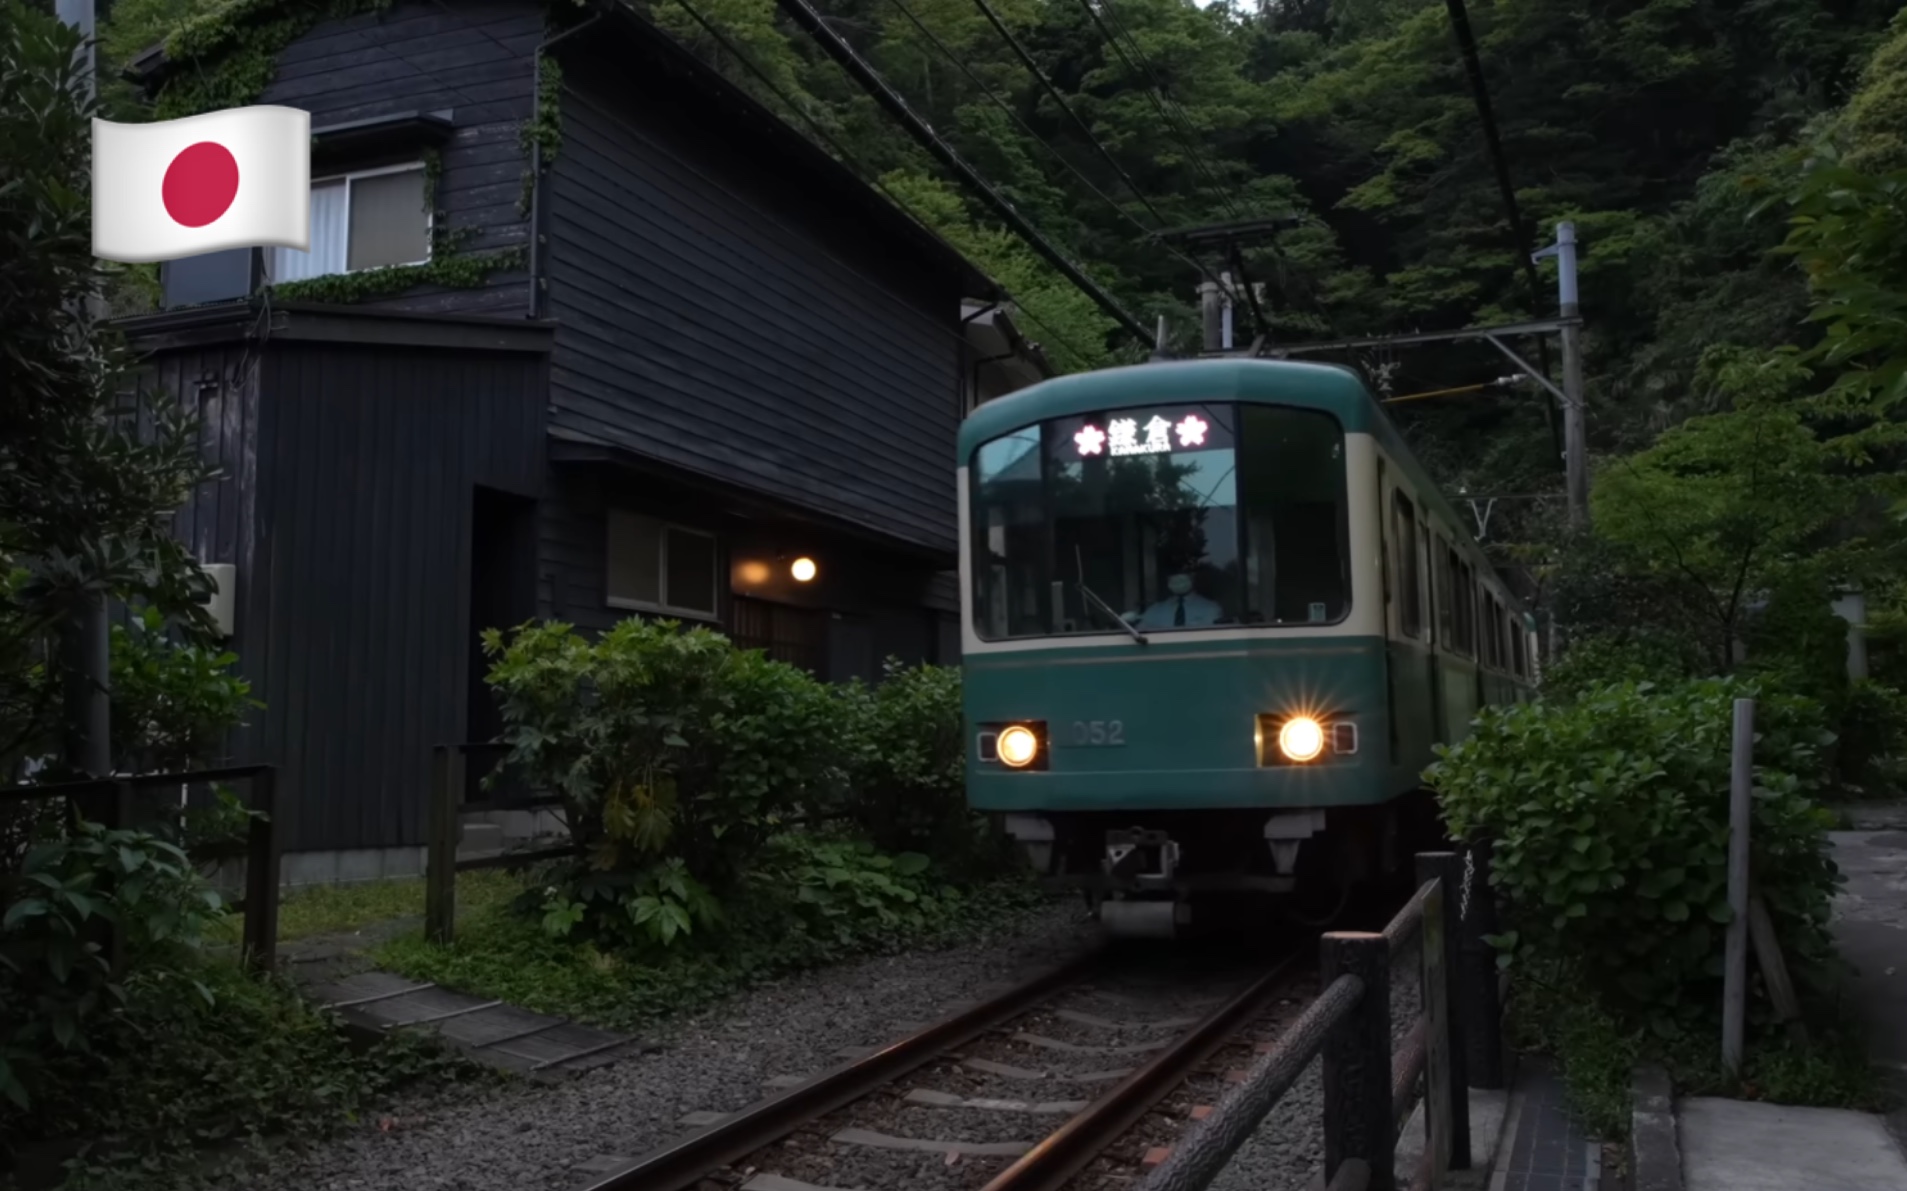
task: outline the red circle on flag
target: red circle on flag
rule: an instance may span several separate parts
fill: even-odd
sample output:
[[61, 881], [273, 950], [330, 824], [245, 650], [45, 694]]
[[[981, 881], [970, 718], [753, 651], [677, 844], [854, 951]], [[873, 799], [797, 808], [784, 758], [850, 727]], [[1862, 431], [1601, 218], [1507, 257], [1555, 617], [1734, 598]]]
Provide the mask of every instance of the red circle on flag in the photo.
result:
[[227, 212], [236, 197], [239, 185], [238, 164], [230, 151], [215, 142], [199, 142], [181, 151], [168, 166], [163, 179], [162, 194], [165, 209], [172, 219], [183, 226], [197, 228], [210, 224]]

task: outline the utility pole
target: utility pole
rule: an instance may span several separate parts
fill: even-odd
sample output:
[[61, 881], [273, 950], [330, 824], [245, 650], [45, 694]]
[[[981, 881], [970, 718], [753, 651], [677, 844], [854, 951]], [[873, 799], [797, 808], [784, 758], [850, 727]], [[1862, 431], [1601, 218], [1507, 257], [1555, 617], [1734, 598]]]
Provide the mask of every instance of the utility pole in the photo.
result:
[[[110, 739], [110, 636], [105, 592], [84, 588], [75, 593], [68, 623], [62, 628], [60, 657], [63, 673], [64, 749], [67, 765], [92, 777], [106, 777], [112, 770]], [[56, 0], [59, 20], [76, 28], [85, 40], [81, 49], [80, 77], [85, 98], [91, 100], [96, 90], [95, 0]], [[89, 325], [102, 314], [97, 294], [88, 294], [84, 311]]]
[[1219, 283], [1210, 280], [1200, 283], [1198, 288], [1202, 318], [1204, 352], [1213, 353], [1223, 350], [1225, 336], [1223, 295]]
[[1566, 483], [1571, 524], [1579, 527], [1588, 524], [1589, 485], [1582, 363], [1580, 317], [1577, 280], [1577, 249], [1573, 222], [1560, 222], [1556, 228], [1557, 239], [1553, 246], [1531, 255], [1533, 261], [1552, 256], [1557, 258], [1562, 347]]

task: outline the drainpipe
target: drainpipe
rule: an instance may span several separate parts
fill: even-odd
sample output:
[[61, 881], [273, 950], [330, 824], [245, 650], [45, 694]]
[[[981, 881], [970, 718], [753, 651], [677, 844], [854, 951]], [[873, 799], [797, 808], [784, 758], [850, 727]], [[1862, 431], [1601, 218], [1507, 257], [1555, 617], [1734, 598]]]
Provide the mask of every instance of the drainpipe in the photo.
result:
[[[532, 163], [532, 179], [529, 246], [530, 295], [528, 317], [533, 319], [540, 318], [543, 312], [545, 295], [545, 246], [543, 185], [544, 167], [540, 148]], [[587, 29], [601, 19], [603, 14], [599, 12], [583, 22], [544, 40], [533, 52], [532, 105], [532, 119], [535, 118], [541, 95], [541, 64], [544, 53], [568, 38]]]

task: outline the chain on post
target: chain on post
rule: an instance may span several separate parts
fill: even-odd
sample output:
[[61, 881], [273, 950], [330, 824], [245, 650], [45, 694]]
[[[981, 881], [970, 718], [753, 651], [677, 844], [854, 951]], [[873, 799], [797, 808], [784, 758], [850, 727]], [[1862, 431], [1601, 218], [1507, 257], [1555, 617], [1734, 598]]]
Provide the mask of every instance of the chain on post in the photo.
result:
[[1473, 881], [1475, 872], [1474, 847], [1469, 847], [1464, 850], [1464, 868], [1459, 903], [1459, 921], [1467, 921]]

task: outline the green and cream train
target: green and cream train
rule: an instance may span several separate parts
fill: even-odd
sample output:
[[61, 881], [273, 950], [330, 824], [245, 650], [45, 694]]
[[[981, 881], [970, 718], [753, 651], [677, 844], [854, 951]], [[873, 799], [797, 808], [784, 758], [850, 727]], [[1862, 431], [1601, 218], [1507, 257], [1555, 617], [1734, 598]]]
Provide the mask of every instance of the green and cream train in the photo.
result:
[[1437, 830], [1433, 805], [1420, 780], [1436, 743], [1461, 739], [1480, 705], [1528, 698], [1537, 650], [1531, 622], [1358, 377], [1342, 367], [1262, 360], [1224, 359], [1157, 363], [1058, 378], [979, 406], [959, 432], [964, 706], [969, 738], [967, 793], [972, 808], [997, 816], [1051, 882], [1081, 889], [1113, 933], [1162, 936], [1269, 896], [1302, 922], [1325, 924], [1360, 892], [1406, 876], [1412, 851]]

